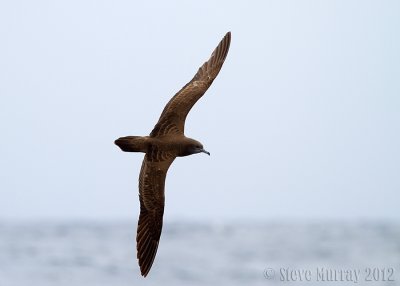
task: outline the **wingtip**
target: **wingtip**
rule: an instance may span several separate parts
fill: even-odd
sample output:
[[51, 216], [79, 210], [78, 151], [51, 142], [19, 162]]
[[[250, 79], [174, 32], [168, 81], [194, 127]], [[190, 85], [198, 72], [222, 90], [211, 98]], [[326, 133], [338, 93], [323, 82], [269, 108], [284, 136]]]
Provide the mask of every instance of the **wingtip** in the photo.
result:
[[231, 31], [229, 31], [225, 34], [224, 38], [228, 38], [230, 42], [231, 38]]
[[142, 274], [143, 278], [146, 278], [149, 272], [147, 269], [147, 271], [145, 270], [141, 270], [141, 276]]
[[217, 47], [214, 50], [211, 56], [211, 63], [215, 64], [216, 63], [223, 63], [228, 53], [230, 45], [231, 39], [231, 33], [232, 32], [228, 31], [219, 43]]
[[140, 264], [140, 258], [139, 261], [139, 266], [141, 274], [144, 278], [147, 277], [148, 273], [150, 272], [151, 266], [150, 264], [150, 266], [146, 264]]
[[139, 252], [138, 254], [139, 266], [141, 274], [144, 278], [146, 278], [150, 271], [152, 267], [152, 265], [154, 261], [155, 255], [153, 255], [153, 257], [149, 262], [147, 257], [144, 261], [143, 258], [139, 258]]
[[227, 39], [229, 42], [230, 44], [231, 38], [231, 31], [228, 31], [225, 35], [223, 40]]

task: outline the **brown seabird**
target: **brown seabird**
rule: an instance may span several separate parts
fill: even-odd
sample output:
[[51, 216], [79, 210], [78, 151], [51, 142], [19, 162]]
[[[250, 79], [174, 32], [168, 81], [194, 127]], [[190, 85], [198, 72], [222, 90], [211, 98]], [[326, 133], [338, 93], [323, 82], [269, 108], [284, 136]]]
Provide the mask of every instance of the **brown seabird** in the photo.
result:
[[130, 136], [118, 138], [115, 142], [124, 152], [141, 152], [145, 153], [139, 177], [139, 189], [140, 213], [137, 231], [137, 256], [142, 276], [146, 277], [149, 272], [155, 258], [162, 229], [165, 197], [164, 192], [165, 179], [168, 169], [176, 157], [181, 157], [203, 152], [210, 155], [203, 147], [201, 143], [184, 135], [184, 126], [187, 115], [193, 106], [208, 89], [218, 74], [228, 53], [231, 37], [230, 31], [228, 32], [213, 52], [209, 60], [201, 66], [191, 81], [184, 86], [166, 105], [157, 123], [149, 136]]

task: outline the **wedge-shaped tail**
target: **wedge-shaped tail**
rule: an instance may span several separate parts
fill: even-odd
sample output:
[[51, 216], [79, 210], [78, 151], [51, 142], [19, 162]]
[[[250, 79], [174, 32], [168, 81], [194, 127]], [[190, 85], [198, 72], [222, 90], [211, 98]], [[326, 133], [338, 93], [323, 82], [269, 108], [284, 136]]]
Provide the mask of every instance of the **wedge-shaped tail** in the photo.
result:
[[148, 145], [148, 141], [146, 137], [138, 136], [125, 136], [127, 137], [122, 137], [116, 140], [115, 141], [114, 143], [121, 148], [122, 151], [129, 152], [142, 152], [146, 153], [147, 151]]

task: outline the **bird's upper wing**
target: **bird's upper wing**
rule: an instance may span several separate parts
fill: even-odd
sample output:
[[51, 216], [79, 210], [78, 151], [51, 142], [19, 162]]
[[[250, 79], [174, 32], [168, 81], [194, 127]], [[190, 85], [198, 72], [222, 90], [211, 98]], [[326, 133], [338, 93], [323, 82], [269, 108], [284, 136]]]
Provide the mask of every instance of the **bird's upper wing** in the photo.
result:
[[159, 151], [155, 147], [151, 151], [146, 154], [142, 164], [139, 179], [139, 187], [140, 213], [137, 231], [137, 257], [139, 261], [140, 270], [142, 275], [146, 276], [149, 272], [155, 258], [162, 229], [164, 206], [164, 188], [166, 175], [169, 167], [175, 159], [175, 155]]
[[230, 44], [231, 36], [230, 32], [228, 32], [213, 52], [209, 60], [202, 65], [192, 80], [183, 87], [166, 105], [158, 121], [150, 135], [150, 136], [155, 137], [170, 134], [183, 134], [185, 121], [187, 115], [193, 106], [208, 89], [218, 74], [223, 64], [228, 52]]

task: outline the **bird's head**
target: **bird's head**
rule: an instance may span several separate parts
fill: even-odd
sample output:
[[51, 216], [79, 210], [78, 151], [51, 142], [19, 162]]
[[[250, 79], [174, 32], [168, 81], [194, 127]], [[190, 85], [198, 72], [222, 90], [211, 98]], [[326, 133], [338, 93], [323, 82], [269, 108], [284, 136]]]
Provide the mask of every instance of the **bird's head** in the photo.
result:
[[181, 153], [180, 156], [186, 156], [199, 153], [205, 153], [209, 155], [211, 154], [208, 151], [204, 150], [203, 145], [199, 142], [193, 139], [187, 138], [186, 137], [185, 144], [183, 144], [183, 148]]

